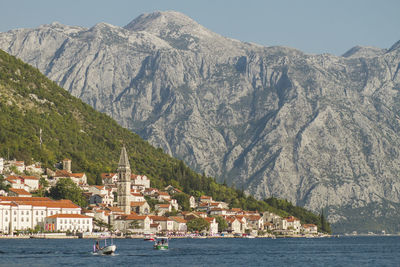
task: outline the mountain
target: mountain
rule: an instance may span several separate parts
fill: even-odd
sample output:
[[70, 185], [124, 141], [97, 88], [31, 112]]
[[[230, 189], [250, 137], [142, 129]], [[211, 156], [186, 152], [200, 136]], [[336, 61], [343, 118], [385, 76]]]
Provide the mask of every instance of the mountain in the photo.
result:
[[[14, 158], [29, 163], [33, 160], [40, 160], [44, 167], [53, 168], [55, 163], [67, 157], [72, 159], [73, 171], [84, 172], [88, 175], [88, 182], [101, 184], [100, 172], [115, 172], [122, 143], [126, 145], [129, 153], [129, 158], [133, 172], [146, 175], [150, 178], [152, 187], [162, 189], [166, 186], [171, 184], [187, 193], [198, 197], [205, 194], [216, 200], [227, 202], [231, 207], [236, 207], [248, 210], [270, 211], [282, 216], [295, 215], [304, 223], [313, 223], [322, 228], [322, 218], [300, 207], [296, 207], [284, 200], [278, 200], [272, 197], [266, 201], [258, 201], [251, 196], [244, 195], [243, 191], [235, 189], [216, 183], [213, 178], [197, 174], [186, 166], [182, 161], [172, 158], [160, 150], [153, 147], [132, 132], [119, 126], [115, 121], [74, 97], [41, 74], [38, 70], [0, 50], [0, 156]], [[329, 225], [324, 225], [325, 229], [329, 232]], [[4, 178], [0, 174], [0, 180]]]
[[34, 29], [19, 29], [0, 34], [0, 48], [34, 66], [71, 93], [98, 110], [111, 116], [120, 124], [138, 134], [167, 153], [183, 160], [197, 171], [216, 177], [261, 199], [272, 196], [281, 197], [316, 211], [325, 207], [336, 232], [347, 232], [355, 230], [398, 232], [400, 227], [392, 219], [400, 219], [399, 130], [400, 49], [398, 43], [386, 50], [367, 47], [355, 47], [340, 57], [327, 54], [307, 55], [295, 49], [283, 47], [264, 47], [227, 38], [212, 32], [181, 13], [169, 11], [141, 15], [123, 28], [101, 22], [90, 29], [63, 25], [55, 23]]

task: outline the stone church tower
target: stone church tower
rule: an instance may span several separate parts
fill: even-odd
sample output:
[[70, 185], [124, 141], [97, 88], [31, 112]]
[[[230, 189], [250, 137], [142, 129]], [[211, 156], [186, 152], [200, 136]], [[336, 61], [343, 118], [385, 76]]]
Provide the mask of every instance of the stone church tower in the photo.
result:
[[121, 152], [120, 158], [117, 171], [118, 171], [118, 207], [126, 214], [130, 214], [131, 212], [131, 203], [130, 198], [131, 192], [130, 194], [131, 184], [131, 171], [129, 162], [128, 157], [125, 146], [123, 146]]

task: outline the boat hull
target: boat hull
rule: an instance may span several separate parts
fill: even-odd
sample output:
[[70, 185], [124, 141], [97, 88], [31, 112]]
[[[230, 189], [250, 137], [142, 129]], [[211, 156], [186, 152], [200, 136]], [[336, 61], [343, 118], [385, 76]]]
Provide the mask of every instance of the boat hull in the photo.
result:
[[168, 245], [154, 245], [154, 249], [161, 250], [168, 250]]
[[99, 251], [98, 252], [104, 255], [108, 255], [113, 254], [116, 250], [116, 245], [111, 245], [106, 247], [105, 247]]

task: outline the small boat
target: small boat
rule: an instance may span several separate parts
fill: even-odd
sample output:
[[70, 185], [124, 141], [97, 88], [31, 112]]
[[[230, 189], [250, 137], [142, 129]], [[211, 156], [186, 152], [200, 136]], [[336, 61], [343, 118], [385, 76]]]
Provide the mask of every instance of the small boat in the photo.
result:
[[[110, 237], [101, 237], [103, 238], [96, 239], [96, 241], [93, 247], [94, 253], [100, 254], [103, 255], [109, 255], [113, 254], [116, 250], [116, 246], [117, 245], [113, 244], [113, 239]], [[104, 244], [104, 246], [103, 247], [100, 245]]]
[[145, 234], [144, 237], [144, 241], [155, 241], [154, 235], [150, 234]]
[[160, 238], [156, 238], [155, 242], [153, 247], [155, 248], [153, 249], [162, 250], [167, 250], [169, 249], [169, 245], [168, 238], [166, 237], [158, 237]]

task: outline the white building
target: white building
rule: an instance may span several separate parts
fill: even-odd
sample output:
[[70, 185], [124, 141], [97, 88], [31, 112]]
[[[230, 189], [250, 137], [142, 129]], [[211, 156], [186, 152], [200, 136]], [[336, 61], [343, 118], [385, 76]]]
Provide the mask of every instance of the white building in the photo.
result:
[[79, 214], [54, 214], [56, 215], [49, 216], [45, 218], [45, 224], [44, 229], [48, 231], [60, 231], [65, 232], [65, 231], [88, 232], [92, 232], [93, 228], [93, 218], [91, 217]]
[[293, 216], [290, 216], [285, 218], [287, 222], [287, 228], [293, 230], [295, 234], [296, 233], [299, 233], [301, 229], [301, 223], [299, 219]]
[[212, 236], [218, 233], [218, 223], [215, 218], [211, 217], [208, 217], [204, 219], [207, 220], [210, 225], [209, 229], [209, 233], [207, 233], [211, 236]]
[[176, 232], [186, 233], [187, 231], [187, 221], [181, 217], [173, 216], [174, 217], [170, 217], [174, 222], [173, 230]]
[[10, 184], [11, 188], [19, 189], [23, 189], [29, 192], [35, 191], [38, 190], [39, 186], [39, 178], [32, 176], [8, 176], [5, 180], [7, 184]]
[[21, 177], [23, 183], [28, 187], [28, 191], [30, 192], [35, 191], [39, 189], [39, 178], [38, 178], [34, 176], [20, 176], [20, 179]]
[[171, 232], [174, 231], [174, 220], [168, 217], [160, 216], [151, 216], [152, 223], [161, 225], [161, 231]]
[[118, 178], [118, 174], [116, 173], [101, 173], [101, 178], [103, 182], [104, 185], [113, 185], [117, 184]]
[[0, 196], [0, 232], [7, 233], [11, 233], [16, 230], [34, 229], [38, 224], [43, 230], [45, 225], [45, 218], [57, 214], [81, 214], [81, 208], [73, 203], [69, 200], [54, 200], [44, 197], [8, 197]]
[[136, 175], [132, 174], [131, 177], [131, 185], [134, 186], [143, 186], [145, 188], [150, 188], [150, 180], [146, 177], [148, 176], [142, 175]]
[[[123, 232], [131, 231], [132, 232], [149, 232], [150, 230], [150, 226], [152, 222], [149, 216], [143, 215], [129, 214], [131, 215], [124, 215], [120, 216], [114, 221], [115, 225], [115, 228]], [[136, 227], [132, 227], [132, 223], [136, 222]]]
[[303, 226], [302, 224], [302, 228], [301, 226], [303, 232], [305, 233], [303, 234], [317, 234], [318, 232], [318, 227], [314, 224], [304, 224]]
[[44, 172], [39, 163], [35, 163], [37, 164], [34, 164], [26, 166], [25, 170], [32, 174], [40, 175], [44, 173]]

